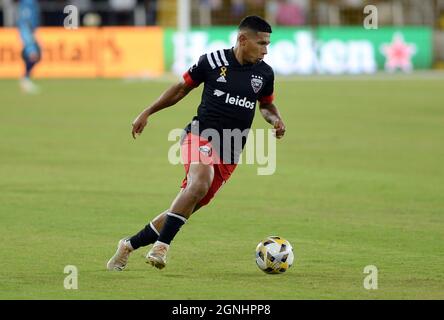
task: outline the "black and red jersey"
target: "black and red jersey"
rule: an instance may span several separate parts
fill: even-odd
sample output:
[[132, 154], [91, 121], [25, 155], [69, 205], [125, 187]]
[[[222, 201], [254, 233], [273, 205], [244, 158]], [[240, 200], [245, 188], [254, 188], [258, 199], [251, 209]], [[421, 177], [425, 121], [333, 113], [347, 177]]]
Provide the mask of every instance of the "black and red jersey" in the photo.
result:
[[[271, 67], [263, 61], [253, 64], [247, 64], [241, 65], [237, 60], [234, 54], [233, 48], [211, 52], [201, 56], [196, 64], [191, 67], [183, 76], [188, 85], [196, 87], [204, 83], [201, 102], [197, 110], [197, 114], [186, 128], [187, 132], [197, 133], [212, 142], [213, 146], [225, 163], [237, 163], [243, 148], [254, 117], [257, 101], [270, 104], [273, 100], [274, 82], [274, 73]], [[234, 143], [236, 132], [240, 132], [242, 141], [241, 145]], [[212, 138], [214, 131], [218, 133], [221, 139], [217, 142]], [[227, 139], [232, 139], [230, 144], [225, 143]], [[229, 148], [223, 147], [229, 145]]]

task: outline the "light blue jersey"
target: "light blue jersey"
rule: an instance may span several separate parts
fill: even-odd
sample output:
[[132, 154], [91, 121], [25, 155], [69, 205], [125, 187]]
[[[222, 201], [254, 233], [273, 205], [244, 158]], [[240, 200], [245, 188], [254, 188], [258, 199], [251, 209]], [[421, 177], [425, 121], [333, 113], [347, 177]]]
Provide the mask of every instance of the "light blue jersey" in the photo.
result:
[[18, 8], [18, 23], [17, 23], [20, 33], [21, 38], [23, 42], [24, 47], [23, 54], [26, 59], [30, 54], [35, 53], [40, 54], [40, 49], [35, 38], [34, 33], [36, 29], [40, 23], [40, 11], [39, 6], [37, 0], [20, 0]]

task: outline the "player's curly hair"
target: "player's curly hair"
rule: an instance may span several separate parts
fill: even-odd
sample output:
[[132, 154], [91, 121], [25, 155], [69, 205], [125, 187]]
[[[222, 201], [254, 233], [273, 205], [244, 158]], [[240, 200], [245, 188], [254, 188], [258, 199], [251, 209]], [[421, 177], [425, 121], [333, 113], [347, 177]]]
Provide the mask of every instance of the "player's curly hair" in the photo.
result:
[[246, 16], [240, 23], [238, 29], [240, 30], [245, 29], [249, 29], [257, 32], [261, 32], [272, 33], [272, 29], [268, 22], [267, 22], [262, 18], [258, 16]]

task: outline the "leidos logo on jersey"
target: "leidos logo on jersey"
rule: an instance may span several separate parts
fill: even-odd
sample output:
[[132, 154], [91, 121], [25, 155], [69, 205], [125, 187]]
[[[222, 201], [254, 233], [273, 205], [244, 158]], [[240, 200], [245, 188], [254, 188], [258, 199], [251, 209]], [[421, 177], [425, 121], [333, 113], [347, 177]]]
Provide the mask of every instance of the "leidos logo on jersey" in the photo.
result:
[[[226, 93], [226, 97], [225, 99], [225, 103], [238, 106], [243, 107], [250, 109], [254, 109], [256, 104], [256, 103], [251, 101], [247, 101], [247, 99], [245, 96], [242, 100], [239, 96], [233, 97], [228, 93]], [[219, 97], [223, 96], [226, 92], [220, 91], [222, 90], [215, 89], [213, 93], [215, 96]]]
[[254, 109], [256, 104], [256, 102], [250, 101], [249, 102], [245, 96], [242, 100], [239, 96], [233, 97], [231, 97], [229, 93], [227, 93], [225, 101], [225, 103], [238, 106], [243, 107], [250, 109]]

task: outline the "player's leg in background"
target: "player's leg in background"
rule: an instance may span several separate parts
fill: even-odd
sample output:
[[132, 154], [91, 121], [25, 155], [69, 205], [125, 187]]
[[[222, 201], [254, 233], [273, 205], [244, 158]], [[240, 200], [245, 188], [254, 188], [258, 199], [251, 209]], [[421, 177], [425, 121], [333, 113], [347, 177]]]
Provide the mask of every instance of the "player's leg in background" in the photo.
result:
[[21, 80], [21, 87], [24, 92], [29, 93], [36, 93], [39, 91], [36, 85], [32, 82], [31, 78], [31, 74], [34, 67], [39, 62], [41, 58], [40, 54], [40, 50], [37, 44], [33, 44], [33, 48], [24, 48], [22, 54], [22, 58], [24, 62], [25, 66], [25, 71], [24, 76]]
[[26, 58], [25, 65], [25, 77], [27, 78], [31, 78], [31, 73], [36, 64], [40, 61], [40, 57], [39, 54], [35, 53], [32, 54], [31, 53], [27, 59]]

